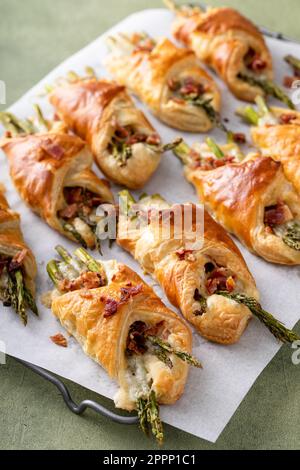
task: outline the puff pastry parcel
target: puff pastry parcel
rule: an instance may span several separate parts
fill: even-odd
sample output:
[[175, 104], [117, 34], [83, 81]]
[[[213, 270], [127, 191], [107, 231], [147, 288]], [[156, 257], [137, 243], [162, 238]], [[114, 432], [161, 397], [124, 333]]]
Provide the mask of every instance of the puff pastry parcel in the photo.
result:
[[237, 98], [247, 101], [254, 101], [257, 95], [274, 94], [275, 87], [279, 93], [279, 90], [272, 82], [273, 76], [272, 58], [269, 50], [262, 35], [256, 26], [234, 9], [226, 7], [218, 8], [209, 8], [205, 11], [195, 6], [176, 7], [172, 1], [165, 1], [175, 11], [176, 17], [173, 26], [173, 33], [176, 39], [194, 51], [201, 60], [216, 71]]
[[160, 138], [142, 112], [136, 108], [123, 86], [119, 86], [115, 83], [103, 79], [99, 80], [93, 77], [81, 80], [79, 77], [71, 82], [66, 81], [55, 87], [49, 98], [51, 103], [55, 108], [58, 115], [75, 133], [88, 143], [97, 164], [101, 170], [108, 178], [116, 183], [135, 190], [145, 185], [157, 168], [160, 162], [163, 150]]
[[12, 306], [19, 315], [26, 326], [27, 318], [26, 310], [30, 309], [37, 315], [37, 308], [34, 300], [35, 292], [35, 279], [37, 272], [35, 257], [24, 241], [20, 225], [20, 216], [11, 210], [4, 195], [4, 188], [0, 183], [0, 301], [2, 301], [4, 306]]
[[195, 187], [200, 199], [208, 210], [226, 230], [237, 236], [242, 243], [251, 251], [271, 262], [290, 265], [298, 265], [300, 261], [300, 198], [292, 184], [286, 179], [281, 163], [275, 161], [269, 157], [264, 157], [260, 154], [250, 154], [243, 162], [233, 162], [228, 154], [226, 162], [226, 147], [223, 147], [224, 158], [219, 165], [206, 167], [196, 162], [195, 156], [185, 163], [185, 174], [187, 178]]
[[77, 339], [86, 354], [101, 365], [113, 379], [117, 381], [119, 388], [114, 400], [117, 407], [130, 411], [138, 409], [141, 425], [145, 431], [148, 422], [152, 424], [152, 429], [158, 440], [162, 440], [162, 431], [158, 411], [158, 403], [169, 405], [175, 403], [183, 393], [189, 367], [187, 361], [192, 362], [199, 367], [200, 363], [190, 356], [192, 341], [191, 332], [184, 321], [164, 305], [151, 288], [133, 271], [128, 267], [115, 261], [108, 261], [100, 263], [92, 258], [82, 249], [77, 250], [73, 258], [61, 247], [56, 247], [65, 261], [61, 262], [52, 261], [47, 265], [48, 272], [56, 287], [56, 291], [52, 296], [52, 311], [69, 333]]
[[[120, 217], [118, 239], [118, 244], [132, 254], [146, 272], [152, 275], [160, 284], [172, 304], [180, 309], [185, 318], [194, 326], [201, 335], [211, 341], [223, 344], [233, 344], [239, 340], [252, 316], [250, 310], [245, 306], [218, 294], [219, 291], [225, 291], [232, 294], [239, 293], [258, 300], [258, 293], [253, 279], [239, 250], [223, 229], [201, 208], [191, 204], [171, 206], [157, 196], [143, 198], [137, 206], [146, 213], [146, 222], [144, 226], [136, 226], [134, 219]], [[174, 213], [179, 219], [179, 223], [175, 222]], [[155, 216], [150, 215], [154, 212]]]
[[140, 98], [159, 119], [170, 126], [184, 131], [197, 132], [207, 132], [215, 125], [219, 125], [220, 93], [214, 81], [202, 68], [193, 52], [178, 48], [167, 39], [163, 38], [157, 42], [145, 34], [119, 35], [109, 38], [109, 44], [111, 48], [111, 53], [105, 61], [108, 70], [120, 84], [127, 86], [132, 92]]
[[99, 179], [91, 169], [93, 158], [85, 143], [78, 137], [57, 131], [15, 136], [9, 135], [0, 141], [0, 147], [4, 150], [9, 162], [11, 177], [22, 198], [31, 209], [46, 221], [48, 225], [73, 241], [77, 242], [86, 247], [94, 248], [97, 243], [96, 229], [98, 220], [96, 213], [97, 207], [102, 203], [113, 203], [113, 197], [106, 181]]
[[266, 109], [265, 115], [257, 116], [257, 121], [255, 126], [251, 128], [251, 134], [254, 145], [260, 149], [264, 155], [271, 155], [273, 159], [281, 162], [287, 179], [292, 182], [300, 196], [300, 113], [295, 111], [274, 107]]

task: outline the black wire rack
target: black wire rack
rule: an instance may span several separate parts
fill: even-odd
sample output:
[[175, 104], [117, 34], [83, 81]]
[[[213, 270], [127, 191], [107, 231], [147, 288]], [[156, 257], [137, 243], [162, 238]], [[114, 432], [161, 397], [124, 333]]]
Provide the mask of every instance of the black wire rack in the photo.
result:
[[91, 409], [97, 413], [119, 424], [128, 425], [132, 425], [137, 424], [139, 420], [137, 416], [122, 416], [118, 414], [113, 412], [105, 407], [96, 402], [92, 400], [85, 400], [78, 404], [74, 402], [68, 389], [64, 383], [60, 379], [44, 369], [40, 367], [17, 358], [13, 358], [18, 362], [35, 373], [54, 385], [55, 385], [60, 392], [65, 403], [71, 412], [77, 415], [82, 415], [87, 409]]

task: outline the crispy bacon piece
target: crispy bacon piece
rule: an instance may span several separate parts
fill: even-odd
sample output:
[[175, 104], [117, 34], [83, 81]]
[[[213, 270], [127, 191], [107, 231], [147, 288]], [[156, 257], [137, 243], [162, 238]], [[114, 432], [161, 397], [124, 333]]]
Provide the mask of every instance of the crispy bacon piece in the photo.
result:
[[59, 333], [55, 335], [50, 337], [51, 341], [58, 346], [66, 348], [68, 347], [68, 343], [66, 338], [60, 333]]
[[265, 208], [264, 222], [266, 226], [282, 225], [293, 219], [293, 216], [289, 208], [283, 201], [279, 201], [276, 205]]
[[60, 282], [59, 286], [59, 290], [63, 292], [67, 292], [74, 291], [82, 289], [92, 289], [101, 287], [106, 284], [102, 278], [101, 274], [92, 272], [85, 272], [80, 275], [77, 279], [72, 280], [64, 279]]
[[189, 255], [192, 255], [194, 251], [192, 250], [188, 250], [183, 248], [181, 249], [180, 249], [175, 252], [181, 262], [182, 261], [188, 259]]
[[229, 292], [233, 291], [235, 287], [235, 282], [232, 276], [230, 276], [225, 268], [221, 267], [222, 268], [217, 268], [212, 271], [208, 278], [206, 282], [206, 288], [209, 295], [213, 295], [215, 293], [220, 290], [225, 290]]
[[290, 124], [292, 121], [297, 119], [297, 116], [293, 114], [288, 114], [288, 113], [286, 114], [282, 114], [280, 117], [280, 123], [283, 124]]
[[62, 160], [60, 159], [64, 157], [65, 152], [64, 148], [56, 144], [53, 144], [50, 139], [45, 141], [42, 147], [45, 152], [53, 158], [57, 160]]
[[153, 135], [148, 136], [146, 142], [148, 143], [146, 144], [153, 145], [160, 145], [161, 141], [160, 137], [156, 134], [151, 134]]
[[250, 48], [245, 56], [244, 61], [248, 69], [257, 72], [261, 71], [265, 69], [267, 65], [267, 61], [262, 60], [260, 54], [256, 52], [253, 48]]
[[15, 271], [21, 268], [26, 257], [28, 253], [28, 251], [26, 248], [16, 254], [12, 259], [9, 264], [9, 268], [8, 268], [10, 272]]
[[234, 133], [233, 135], [233, 139], [235, 143], [245, 144], [246, 142], [246, 137], [244, 133]]
[[209, 171], [232, 163], [236, 160], [234, 156], [225, 156], [224, 158], [220, 159], [219, 159], [212, 157], [200, 158], [202, 157], [198, 155], [198, 159], [195, 158], [195, 162], [194, 164], [195, 168], [201, 168], [201, 170], [205, 171]]
[[285, 76], [283, 80], [283, 85], [287, 88], [292, 88], [293, 84], [297, 79], [297, 77], [293, 76], [294, 77], [290, 76]]
[[263, 70], [267, 67], [267, 62], [263, 60], [259, 57], [255, 57], [251, 65], [251, 69], [255, 72], [259, 72]]
[[114, 299], [110, 298], [101, 297], [100, 300], [105, 303], [104, 314], [104, 318], [109, 318], [115, 314], [116, 314], [119, 306], [119, 302]]
[[148, 328], [145, 323], [141, 321], [137, 321], [133, 323], [130, 327], [127, 340], [127, 351], [130, 353], [134, 353], [138, 355], [143, 355], [147, 350], [146, 341], [148, 336], [160, 336], [164, 337], [169, 334], [169, 330], [164, 331], [165, 321], [163, 320], [152, 326]]
[[130, 287], [122, 287], [121, 290], [121, 297], [120, 302], [122, 303], [126, 302], [130, 298], [135, 296], [139, 294], [143, 289], [143, 285], [141, 284], [138, 285]]
[[69, 205], [58, 213], [59, 217], [63, 218], [64, 219], [71, 219], [75, 217], [77, 215], [78, 211], [78, 206], [76, 203], [72, 203], [74, 204]]

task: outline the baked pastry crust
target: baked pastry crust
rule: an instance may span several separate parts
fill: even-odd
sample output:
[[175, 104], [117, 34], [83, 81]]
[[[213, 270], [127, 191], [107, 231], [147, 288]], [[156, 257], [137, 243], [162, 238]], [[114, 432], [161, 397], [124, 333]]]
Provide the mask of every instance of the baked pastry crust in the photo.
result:
[[25, 284], [33, 296], [35, 292], [35, 280], [37, 272], [37, 268], [35, 258], [32, 252], [25, 243], [22, 233], [20, 223], [20, 215], [11, 210], [4, 194], [5, 189], [0, 183], [0, 254], [13, 258], [17, 254], [26, 249], [26, 255], [23, 261], [23, 273]]
[[264, 93], [260, 87], [253, 86], [239, 79], [238, 74], [247, 70], [244, 64], [244, 58], [250, 49], [259, 55], [261, 61], [265, 62], [264, 76], [269, 79], [273, 78], [272, 58], [262, 35], [254, 24], [234, 9], [226, 7], [220, 8], [209, 8], [204, 12], [197, 8], [184, 10], [179, 9], [172, 28], [175, 38], [194, 51], [201, 60], [216, 71], [236, 97], [243, 100], [253, 102], [258, 95], [262, 96]]
[[104, 202], [113, 202], [113, 196], [106, 182], [97, 177], [91, 169], [93, 158], [83, 141], [75, 136], [62, 133], [50, 133], [3, 138], [0, 142], [0, 146], [9, 160], [10, 174], [16, 188], [27, 205], [44, 220], [51, 227], [76, 242], [73, 236], [64, 230], [58, 216], [58, 211], [64, 208], [64, 201], [63, 192], [64, 188], [79, 186], [99, 195]]
[[132, 146], [132, 156], [126, 161], [126, 165], [121, 166], [116, 159], [107, 149], [117, 125], [126, 126], [130, 125], [136, 129], [138, 133], [148, 136], [155, 134], [155, 130], [142, 112], [136, 108], [132, 100], [127, 93], [124, 87], [109, 81], [92, 78], [79, 80], [55, 87], [49, 98], [51, 103], [55, 108], [58, 115], [77, 135], [87, 142], [101, 171], [111, 180], [132, 189], [142, 188], [158, 167], [161, 157], [161, 153], [145, 147], [143, 143], [137, 143]]
[[[52, 305], [52, 311], [69, 333], [77, 339], [86, 354], [102, 366], [110, 376], [118, 382], [120, 389], [115, 399], [116, 406], [124, 409], [131, 410], [135, 409], [135, 402], [131, 399], [126, 373], [128, 365], [125, 352], [127, 345], [127, 339], [130, 326], [137, 321], [144, 321], [151, 327], [164, 320], [166, 329], [170, 331], [169, 341], [173, 346], [191, 353], [192, 343], [192, 337], [190, 329], [181, 318], [165, 306], [150, 287], [133, 271], [129, 267], [115, 262], [112, 276], [106, 286], [90, 290], [84, 289], [64, 294], [54, 298]], [[177, 401], [183, 392], [187, 377], [189, 366], [176, 357], [172, 357], [173, 366], [172, 370], [162, 362], [158, 360], [148, 365], [153, 379], [152, 387], [160, 404], [172, 404]], [[121, 301], [122, 289], [128, 289], [128, 285], [132, 288], [139, 287], [139, 293]], [[117, 311], [110, 316], [105, 316], [105, 305], [112, 300], [118, 303]]]
[[242, 163], [231, 164], [209, 171], [204, 171], [186, 166], [186, 178], [195, 186], [199, 197], [207, 209], [227, 231], [237, 236], [242, 243], [251, 251], [271, 262], [280, 264], [295, 265], [300, 264], [300, 253], [286, 245], [281, 238], [267, 230], [264, 221], [265, 208], [273, 206], [282, 200], [289, 207], [296, 220], [300, 220], [300, 198], [293, 187], [284, 176], [282, 165], [269, 157], [262, 157], [259, 153], [248, 156]]
[[155, 116], [170, 126], [180, 130], [192, 132], [207, 132], [215, 125], [209, 118], [206, 112], [200, 107], [191, 105], [185, 102], [179, 103], [172, 99], [168, 84], [171, 79], [177, 80], [192, 77], [208, 89], [212, 99], [210, 103], [216, 112], [220, 112], [221, 100], [220, 93], [216, 84], [203, 68], [192, 51], [179, 48], [166, 38], [162, 38], [155, 46], [152, 51], [142, 50], [133, 51], [130, 55], [122, 54], [118, 55], [113, 53], [106, 59], [105, 64], [109, 71], [120, 84], [126, 86], [146, 104]]
[[[215, 294], [208, 297], [205, 287], [205, 265], [212, 262], [229, 270], [236, 275], [236, 285], [239, 290], [250, 297], [259, 298], [255, 283], [239, 250], [223, 228], [216, 223], [207, 212], [192, 204], [166, 208], [171, 212], [180, 210], [182, 217], [179, 228], [169, 230], [169, 226], [162, 221], [158, 224], [154, 221], [150, 221], [143, 229], [130, 228], [127, 222], [121, 218], [119, 224], [118, 244], [131, 254], [138, 261], [142, 268], [156, 279], [164, 290], [170, 302], [176, 307], [180, 309], [183, 315], [196, 329], [201, 335], [211, 341], [223, 344], [232, 344], [238, 341], [252, 316], [251, 312], [245, 306]], [[208, 299], [205, 313], [198, 314], [199, 302], [194, 298], [196, 290]], [[194, 249], [186, 250], [187, 246], [194, 245]], [[185, 219], [188, 213], [193, 219]], [[155, 202], [151, 202], [151, 207], [155, 206]]]
[[[271, 124], [258, 126], [251, 128], [251, 134], [254, 145], [260, 149], [264, 155], [271, 155], [273, 159], [281, 162], [286, 178], [292, 182], [300, 196], [300, 113], [282, 108], [276, 107], [272, 107], [271, 112], [279, 120], [283, 119], [281, 124]], [[286, 119], [287, 123], [283, 123]], [[292, 119], [289, 121], [289, 116]]]

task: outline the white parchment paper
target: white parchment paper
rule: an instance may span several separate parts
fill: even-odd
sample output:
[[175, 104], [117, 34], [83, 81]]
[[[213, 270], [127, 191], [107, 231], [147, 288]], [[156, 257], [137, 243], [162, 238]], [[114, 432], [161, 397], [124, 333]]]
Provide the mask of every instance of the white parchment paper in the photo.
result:
[[[207, 342], [194, 333], [194, 354], [203, 360], [204, 370], [191, 370], [185, 393], [175, 406], [162, 408], [163, 421], [214, 443], [257, 378], [281, 346], [257, 320], [253, 320], [238, 345], [224, 347]], [[50, 312], [39, 303], [40, 320], [29, 314], [29, 324], [25, 329], [15, 314], [9, 309], [1, 307], [0, 324], [0, 341], [4, 342], [8, 354], [36, 364], [110, 398], [115, 394], [116, 386], [102, 369], [85, 355], [75, 340], [70, 339], [68, 349], [58, 348], [48, 337], [63, 330]], [[154, 36], [169, 35], [172, 16], [166, 9], [144, 11], [130, 16], [107, 33], [64, 62], [15, 104], [11, 107], [11, 111], [24, 118], [32, 113], [32, 104], [38, 101], [46, 113], [52, 113], [46, 99], [38, 96], [46, 83], [51, 84], [56, 77], [64, 76], [70, 69], [82, 74], [86, 65], [93, 66], [99, 75], [106, 75], [102, 62], [107, 52], [104, 40], [106, 35], [119, 31], [125, 32], [143, 30]], [[299, 268], [282, 267], [269, 264], [241, 248], [246, 260], [256, 279], [264, 307], [272, 312], [289, 327], [293, 327], [300, 317]], [[75, 249], [75, 245], [69, 242], [51, 229], [28, 209], [20, 199], [10, 180], [5, 156], [0, 153], [0, 180], [7, 188], [7, 197], [12, 207], [22, 215], [22, 227], [26, 240], [34, 251], [38, 262], [39, 272], [37, 283], [39, 295], [51, 288], [45, 269], [46, 262], [54, 256], [54, 246], [61, 242], [70, 250]], [[145, 189], [149, 194], [159, 192], [170, 202], [198, 202], [193, 189], [184, 179], [181, 165], [173, 155], [167, 154], [157, 172]], [[281, 83], [284, 75], [291, 74], [282, 59], [285, 54], [290, 53], [300, 56], [300, 45], [274, 40], [267, 40], [274, 58], [277, 82]], [[233, 113], [239, 103], [234, 99], [221, 82], [217, 79], [223, 95], [223, 116], [229, 119], [229, 127], [240, 132], [247, 132]], [[104, 259], [115, 258], [127, 264], [142, 275], [140, 268], [129, 256], [115, 245], [111, 250], [104, 248]], [[161, 124], [138, 103], [166, 142], [181, 134]], [[203, 140], [205, 136], [186, 134], [185, 138], [190, 143]], [[213, 135], [221, 142], [225, 138], [220, 131], [214, 131]], [[160, 289], [155, 285], [156, 292], [168, 303]], [[145, 281], [152, 282], [147, 276]]]

